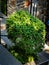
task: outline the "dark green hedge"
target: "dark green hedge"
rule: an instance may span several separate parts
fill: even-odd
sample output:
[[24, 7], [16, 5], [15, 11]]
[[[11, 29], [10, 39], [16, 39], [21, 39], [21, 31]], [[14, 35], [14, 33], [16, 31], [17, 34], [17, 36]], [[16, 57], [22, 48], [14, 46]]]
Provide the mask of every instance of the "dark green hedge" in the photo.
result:
[[1, 12], [6, 15], [7, 13], [7, 0], [1, 0]]
[[37, 58], [37, 53], [40, 52], [45, 42], [45, 26], [43, 22], [36, 18], [32, 16], [27, 12], [23, 11], [19, 11], [17, 12], [16, 12], [10, 15], [7, 19], [7, 29], [9, 40], [10, 38], [13, 43], [14, 41], [14, 43], [18, 50], [19, 48], [19, 51], [22, 51], [21, 53], [22, 53], [23, 56], [23, 53], [22, 52], [24, 52], [25, 55], [31, 55], [35, 58], [33, 59]]

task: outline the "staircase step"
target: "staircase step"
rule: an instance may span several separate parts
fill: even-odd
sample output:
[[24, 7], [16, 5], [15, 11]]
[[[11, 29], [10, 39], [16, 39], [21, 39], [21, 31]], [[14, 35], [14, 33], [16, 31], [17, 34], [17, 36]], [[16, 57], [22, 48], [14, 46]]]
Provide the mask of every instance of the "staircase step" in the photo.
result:
[[1, 43], [3, 46], [7, 46], [7, 45], [3, 39], [1, 39]]
[[1, 24], [0, 25], [1, 35], [7, 35], [6, 24], [6, 19], [4, 18], [0, 18], [0, 22]]
[[13, 45], [15, 44], [10, 41], [12, 40], [9, 40], [7, 36], [1, 36], [1, 43], [3, 43], [7, 44], [8, 48], [10, 48], [8, 47]]

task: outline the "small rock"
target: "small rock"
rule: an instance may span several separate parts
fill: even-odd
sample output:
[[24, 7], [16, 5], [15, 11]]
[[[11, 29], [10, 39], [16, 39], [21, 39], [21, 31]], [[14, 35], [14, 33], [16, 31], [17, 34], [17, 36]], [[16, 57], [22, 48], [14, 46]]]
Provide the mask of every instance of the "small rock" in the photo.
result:
[[30, 62], [23, 65], [35, 65], [37, 64], [33, 61], [34, 62]]

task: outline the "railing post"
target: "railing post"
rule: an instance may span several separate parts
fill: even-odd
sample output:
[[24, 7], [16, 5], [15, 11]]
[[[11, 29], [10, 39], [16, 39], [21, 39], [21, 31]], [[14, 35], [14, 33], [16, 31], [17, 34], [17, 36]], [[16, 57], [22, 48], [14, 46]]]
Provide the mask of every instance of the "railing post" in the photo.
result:
[[32, 12], [32, 0], [31, 0], [30, 11], [30, 15]]

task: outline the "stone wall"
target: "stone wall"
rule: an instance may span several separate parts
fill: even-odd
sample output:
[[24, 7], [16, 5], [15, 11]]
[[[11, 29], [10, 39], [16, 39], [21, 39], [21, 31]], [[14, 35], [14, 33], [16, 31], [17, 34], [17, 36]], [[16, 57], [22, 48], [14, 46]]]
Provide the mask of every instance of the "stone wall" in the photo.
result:
[[[28, 8], [24, 8], [22, 7], [23, 4], [21, 4], [24, 0], [9, 0], [7, 1], [7, 15], [8, 15], [12, 13], [18, 9], [18, 10], [23, 8], [23, 10], [27, 10], [30, 9], [29, 7]], [[46, 10], [47, 10], [46, 3], [47, 3], [46, 0], [43, 1], [43, 0], [37, 0], [38, 1], [38, 4], [37, 4], [37, 11], [35, 12], [36, 14], [35, 16], [42, 20], [42, 21], [45, 21], [45, 18], [46, 18]], [[18, 7], [16, 6], [17, 4], [20, 3], [20, 5]], [[35, 1], [32, 1], [35, 2]], [[32, 13], [33, 13], [33, 10]], [[22, 7], [22, 8], [21, 7]], [[33, 8], [33, 7], [32, 7]]]
[[14, 12], [15, 10], [16, 12], [16, 0], [8, 0], [7, 3], [7, 15], [8, 15]]
[[28, 10], [28, 8], [24, 8], [23, 6], [24, 2], [24, 0], [8, 0], [7, 3], [7, 15], [8, 15], [16, 11], [21, 9], [24, 10]]

